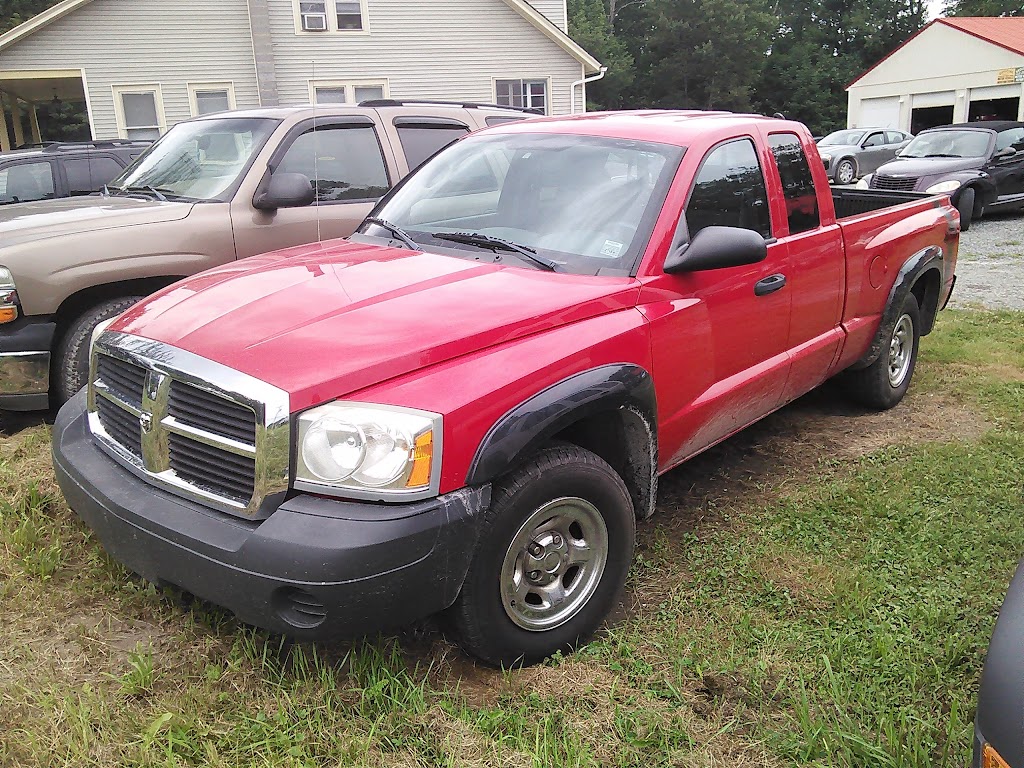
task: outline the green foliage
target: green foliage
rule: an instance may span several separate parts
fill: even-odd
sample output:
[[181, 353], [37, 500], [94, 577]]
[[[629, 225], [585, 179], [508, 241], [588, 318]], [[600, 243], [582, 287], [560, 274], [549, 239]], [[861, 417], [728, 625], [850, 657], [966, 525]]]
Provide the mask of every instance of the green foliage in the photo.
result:
[[21, 24], [59, 2], [59, 0], [0, 0], [0, 33], [5, 32]]
[[945, 6], [946, 14], [952, 16], [1024, 16], [1024, 4], [1018, 0], [948, 0]]
[[603, 0], [568, 0], [568, 7], [570, 31], [574, 39], [608, 68], [605, 78], [587, 85], [588, 109], [620, 109], [629, 97], [629, 91], [635, 80], [635, 61], [625, 45], [612, 30]]

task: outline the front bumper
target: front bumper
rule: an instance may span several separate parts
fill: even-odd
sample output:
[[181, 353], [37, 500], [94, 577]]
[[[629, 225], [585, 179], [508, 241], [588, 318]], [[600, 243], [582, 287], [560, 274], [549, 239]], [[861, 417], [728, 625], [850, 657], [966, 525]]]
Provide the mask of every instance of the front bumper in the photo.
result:
[[267, 519], [258, 523], [228, 516], [146, 484], [101, 452], [87, 428], [84, 392], [62, 407], [53, 429], [53, 460], [58, 482], [71, 508], [93, 529], [109, 555], [157, 585], [173, 585], [232, 612], [243, 622], [304, 640], [361, 635], [408, 624], [451, 606], [460, 590], [475, 548], [479, 514], [489, 501], [490, 487], [466, 488], [431, 500], [401, 505], [381, 505], [298, 495], [286, 501]]
[[51, 360], [50, 352], [56, 327], [53, 322], [23, 318], [0, 328], [0, 410], [13, 410], [18, 411], [43, 410], [49, 407], [49, 379]]

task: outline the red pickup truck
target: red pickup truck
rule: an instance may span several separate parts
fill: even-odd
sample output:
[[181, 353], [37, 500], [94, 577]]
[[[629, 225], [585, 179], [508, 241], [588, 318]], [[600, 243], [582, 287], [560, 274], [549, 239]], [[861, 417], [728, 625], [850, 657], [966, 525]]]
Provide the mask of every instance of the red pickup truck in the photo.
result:
[[633, 554], [635, 519], [654, 512], [658, 476], [837, 375], [864, 405], [888, 409], [901, 399], [910, 383], [921, 335], [929, 333], [953, 286], [960, 222], [947, 197], [831, 190], [810, 133], [797, 122], [722, 113], [642, 112], [579, 116], [498, 127], [470, 136], [432, 159], [389, 194], [351, 239], [303, 246], [234, 263], [176, 283], [135, 306], [93, 337], [90, 384], [59, 412], [53, 440], [55, 471], [70, 506], [93, 528], [109, 554], [146, 578], [226, 607], [246, 622], [303, 639], [362, 634], [444, 612], [467, 651], [492, 664], [527, 664], [582, 643], [603, 621], [625, 580]]

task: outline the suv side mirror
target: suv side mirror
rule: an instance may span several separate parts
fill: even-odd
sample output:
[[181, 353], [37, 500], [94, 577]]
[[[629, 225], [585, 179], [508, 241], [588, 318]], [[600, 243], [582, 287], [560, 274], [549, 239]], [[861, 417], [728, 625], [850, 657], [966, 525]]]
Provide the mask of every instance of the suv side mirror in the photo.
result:
[[273, 173], [265, 191], [257, 195], [253, 202], [254, 207], [260, 210], [271, 211], [281, 208], [305, 207], [314, 201], [316, 194], [309, 179], [305, 175], [298, 173]]
[[767, 257], [767, 246], [763, 236], [752, 230], [743, 228], [723, 226], [709, 226], [700, 230], [689, 243], [682, 245], [669, 255], [664, 266], [664, 271], [671, 274], [724, 268], [759, 263]]

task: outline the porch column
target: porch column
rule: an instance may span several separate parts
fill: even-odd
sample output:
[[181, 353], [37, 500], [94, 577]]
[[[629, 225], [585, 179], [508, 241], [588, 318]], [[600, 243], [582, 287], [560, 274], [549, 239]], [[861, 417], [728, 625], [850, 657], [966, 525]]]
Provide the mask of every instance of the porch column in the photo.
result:
[[9, 151], [11, 148], [11, 144], [8, 131], [6, 116], [4, 108], [6, 100], [3, 92], [0, 92], [0, 151]]
[[37, 109], [35, 103], [30, 103], [30, 121], [32, 136], [32, 141], [35, 143], [42, 143], [42, 139], [38, 119]]
[[16, 95], [11, 98], [11, 108], [14, 131], [15, 146], [20, 146], [25, 143], [24, 138], [24, 132], [22, 122], [22, 118], [20, 106], [20, 101]]

